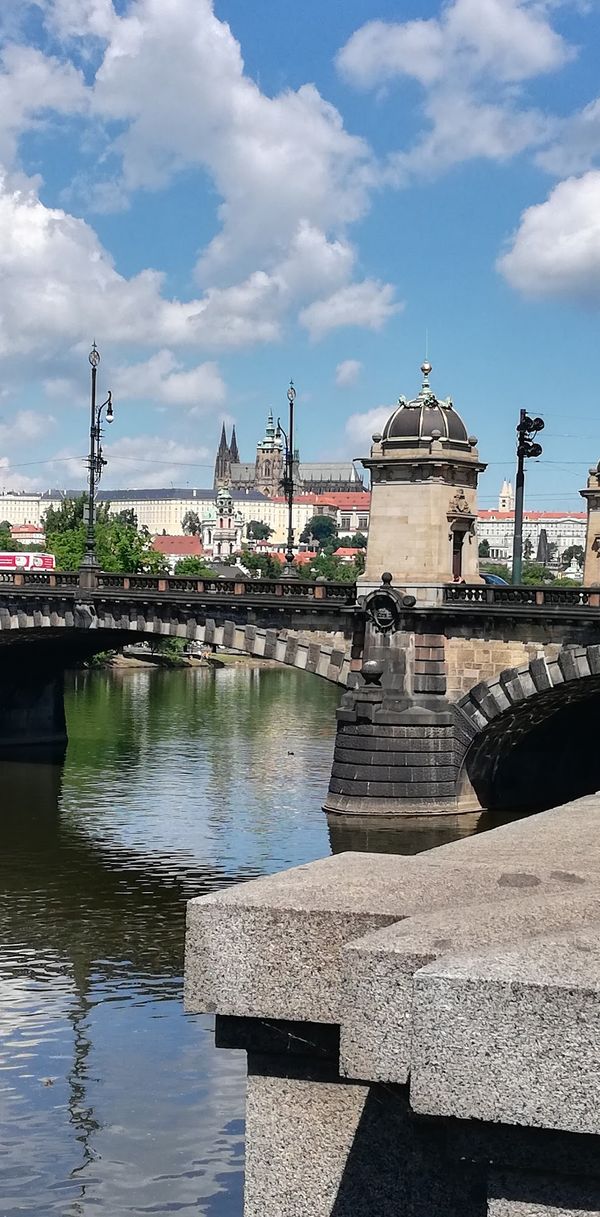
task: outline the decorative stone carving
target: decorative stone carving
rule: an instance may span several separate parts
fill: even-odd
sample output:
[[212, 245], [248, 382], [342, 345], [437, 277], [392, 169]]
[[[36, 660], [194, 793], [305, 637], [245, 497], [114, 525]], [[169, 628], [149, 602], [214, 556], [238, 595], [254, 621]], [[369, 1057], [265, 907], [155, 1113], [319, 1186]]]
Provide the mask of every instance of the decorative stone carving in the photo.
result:
[[382, 585], [359, 602], [377, 631], [384, 634], [397, 630], [399, 627], [402, 610], [414, 607], [416, 602], [415, 597], [391, 586], [393, 576], [388, 572], [384, 572], [382, 576]]

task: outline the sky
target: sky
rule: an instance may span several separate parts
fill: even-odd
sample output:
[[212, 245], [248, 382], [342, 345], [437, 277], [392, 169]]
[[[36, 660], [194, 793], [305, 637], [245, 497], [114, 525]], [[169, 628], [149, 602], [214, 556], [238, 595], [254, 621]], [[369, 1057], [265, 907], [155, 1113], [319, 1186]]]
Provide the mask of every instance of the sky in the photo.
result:
[[285, 419], [290, 376], [296, 385], [297, 440], [304, 460], [360, 458], [399, 396], [416, 394], [426, 349], [433, 368], [430, 384], [440, 397], [451, 396], [489, 465], [480, 485], [481, 506], [495, 505], [501, 480], [513, 476], [516, 421], [521, 407], [544, 417], [543, 457], [529, 464], [526, 503], [542, 509], [584, 507], [577, 493], [600, 456], [600, 417], [596, 370], [600, 300], [600, 0], [350, 0], [294, 4], [271, 0], [0, 0], [0, 487], [24, 489], [83, 486], [89, 410], [89, 349], [94, 339], [101, 353], [99, 392], [113, 391], [116, 418], [105, 438], [105, 487], [209, 486], [221, 422], [236, 423], [241, 459], [252, 459], [270, 407]]

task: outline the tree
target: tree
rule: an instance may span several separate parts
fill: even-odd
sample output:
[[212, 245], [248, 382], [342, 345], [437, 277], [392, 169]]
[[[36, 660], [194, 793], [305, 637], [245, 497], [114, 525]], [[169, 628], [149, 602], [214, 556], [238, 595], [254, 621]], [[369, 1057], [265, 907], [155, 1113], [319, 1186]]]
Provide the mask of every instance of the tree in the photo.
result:
[[196, 556], [189, 556], [179, 560], [176, 564], [173, 572], [178, 575], [209, 577], [214, 573], [204, 560], [200, 557]]
[[21, 545], [13, 538], [10, 530], [11, 526], [4, 520], [0, 525], [0, 551], [7, 552], [16, 552], [21, 550]]
[[183, 532], [187, 535], [199, 535], [201, 532], [202, 526], [200, 518], [197, 512], [190, 510], [186, 512], [182, 521], [182, 526]]
[[65, 498], [57, 509], [51, 506], [47, 509], [43, 521], [46, 537], [76, 529], [83, 522], [88, 500], [87, 494], [83, 493], [75, 498]]
[[488, 539], [483, 539], [479, 544], [478, 553], [480, 558], [489, 558], [490, 554], [490, 548]]
[[523, 557], [526, 561], [530, 561], [533, 556], [533, 545], [530, 537], [527, 536], [524, 543], [523, 548]]
[[362, 549], [366, 549], [367, 545], [367, 538], [365, 534], [359, 531], [353, 535], [351, 543], [353, 548], [354, 547]]
[[[95, 528], [97, 557], [101, 569], [108, 572], [137, 573], [141, 571], [160, 573], [166, 569], [165, 558], [153, 548], [151, 537], [147, 528], [138, 529], [131, 521], [130, 512], [123, 512], [112, 518], [107, 504], [101, 504], [97, 506]], [[46, 539], [46, 550], [55, 556], [58, 569], [75, 571], [81, 564], [85, 552], [87, 527], [83, 514], [87, 504], [87, 495], [83, 494], [73, 499], [65, 499], [57, 509], [49, 508], [45, 516]]]
[[300, 536], [300, 543], [312, 543], [314, 540], [320, 548], [337, 539], [337, 526], [335, 520], [328, 516], [320, 515], [315, 515], [307, 524]]
[[561, 559], [561, 566], [564, 568], [568, 567], [574, 559], [579, 564], [577, 565], [582, 566], [584, 561], [584, 549], [581, 545], [573, 544], [563, 552]]
[[522, 583], [529, 585], [538, 585], [554, 582], [554, 576], [545, 565], [539, 562], [524, 562], [522, 572]]
[[255, 520], [251, 520], [248, 524], [247, 529], [247, 534], [249, 539], [258, 540], [268, 540], [274, 531], [269, 525], [263, 522]]
[[259, 573], [266, 578], [276, 579], [281, 576], [282, 564], [280, 560], [273, 555], [257, 555], [247, 550], [243, 550], [240, 559], [240, 564], [253, 574], [258, 575]]
[[136, 529], [138, 528], [138, 517], [133, 507], [128, 509], [124, 509], [118, 512], [113, 518]]

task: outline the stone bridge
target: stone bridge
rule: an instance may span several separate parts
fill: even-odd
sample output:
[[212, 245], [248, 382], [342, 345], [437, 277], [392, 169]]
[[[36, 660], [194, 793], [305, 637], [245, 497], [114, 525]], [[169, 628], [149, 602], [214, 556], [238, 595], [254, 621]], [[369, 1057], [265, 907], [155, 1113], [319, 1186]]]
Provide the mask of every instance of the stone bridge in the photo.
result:
[[62, 687], [64, 670], [102, 651], [118, 648], [131, 641], [171, 637], [229, 649], [287, 664], [345, 686], [351, 671], [356, 594], [354, 584], [291, 581], [237, 580], [99, 574], [95, 590], [81, 589], [78, 574], [3, 573], [0, 577], [0, 648], [1, 672], [0, 745], [13, 748], [16, 744], [65, 746], [66, 734]]
[[410, 590], [393, 586], [388, 575], [370, 590], [344, 583], [100, 575], [95, 590], [81, 589], [77, 574], [3, 574], [0, 590], [0, 655], [2, 659], [1, 743], [64, 745], [66, 738], [61, 679], [65, 667], [137, 638], [176, 637], [273, 659], [343, 686], [331, 782], [324, 809], [332, 813], [363, 816], [432, 815], [475, 809], [541, 809], [600, 787], [600, 763], [595, 745], [595, 719], [600, 706], [600, 589], [508, 588], [467, 585], [441, 587], [425, 604]]

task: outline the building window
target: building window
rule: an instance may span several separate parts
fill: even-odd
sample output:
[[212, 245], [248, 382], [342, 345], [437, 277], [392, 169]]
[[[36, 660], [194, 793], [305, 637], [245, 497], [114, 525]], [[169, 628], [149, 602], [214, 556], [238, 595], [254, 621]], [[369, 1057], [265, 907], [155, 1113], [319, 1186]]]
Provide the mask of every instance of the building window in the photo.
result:
[[349, 530], [351, 526], [350, 516], [342, 516], [341, 521], [341, 528], [345, 530]]
[[359, 517], [358, 524], [358, 529], [363, 530], [368, 529], [369, 522], [367, 517]]

